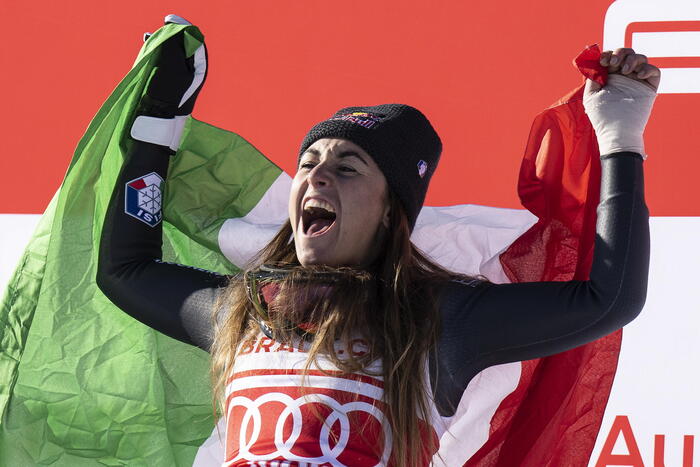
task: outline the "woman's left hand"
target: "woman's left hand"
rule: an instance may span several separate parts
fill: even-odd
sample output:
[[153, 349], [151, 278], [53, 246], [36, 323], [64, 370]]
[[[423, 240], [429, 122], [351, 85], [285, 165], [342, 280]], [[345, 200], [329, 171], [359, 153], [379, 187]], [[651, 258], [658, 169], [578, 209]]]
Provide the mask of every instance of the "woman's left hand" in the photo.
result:
[[613, 51], [606, 51], [601, 54], [600, 63], [602, 66], [607, 67], [610, 74], [618, 73], [635, 80], [640, 81], [648, 85], [656, 91], [658, 88], [660, 80], [660, 71], [658, 67], [648, 63], [648, 58], [644, 55], [635, 53], [634, 49], [628, 48], [620, 48]]
[[660, 80], [660, 68], [648, 63], [646, 56], [635, 53], [634, 49], [622, 48], [614, 51], [606, 51], [601, 54], [600, 64], [607, 67], [609, 72], [606, 85], [602, 87], [596, 82], [589, 79], [586, 84], [583, 99], [583, 105], [596, 134], [601, 155], [623, 152], [631, 152], [640, 154], [646, 159], [643, 137], [643, 133], [655, 99]]

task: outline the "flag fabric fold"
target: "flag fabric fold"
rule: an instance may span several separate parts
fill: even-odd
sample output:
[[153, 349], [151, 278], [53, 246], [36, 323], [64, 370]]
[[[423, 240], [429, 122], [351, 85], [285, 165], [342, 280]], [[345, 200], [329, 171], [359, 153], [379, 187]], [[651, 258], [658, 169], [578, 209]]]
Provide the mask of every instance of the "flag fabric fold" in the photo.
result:
[[[204, 39], [194, 26], [166, 25], [147, 40], [133, 67], [102, 106], [78, 144], [63, 183], [45, 213], [7, 289], [0, 308], [0, 465], [190, 465], [214, 426], [210, 396], [207, 354], [148, 329], [112, 305], [96, 287], [94, 278], [102, 220], [129, 144], [128, 127], [153, 69], [153, 59], [159, 45], [174, 34], [185, 33], [192, 50]], [[562, 280], [585, 277], [590, 261], [598, 177], [595, 147], [582, 145], [593, 134], [580, 114], [580, 90], [538, 117], [528, 144], [519, 188], [524, 204], [540, 221], [527, 211], [467, 206], [423, 209], [413, 240], [445, 266], [471, 273], [484, 273], [495, 280]], [[171, 162], [164, 199], [164, 260], [229, 274], [241, 267], [285, 218], [289, 176], [238, 135], [189, 118], [178, 153]], [[510, 366], [508, 379], [479, 376], [471, 393], [477, 400], [501, 383], [501, 395], [488, 402], [468, 401], [472, 414], [477, 413], [483, 442], [472, 445], [468, 453], [460, 443], [449, 444], [454, 458], [474, 456], [466, 465], [584, 465], [593, 446], [614, 371], [620, 336], [614, 336], [559, 356]], [[578, 432], [587, 434], [584, 443], [574, 443]], [[554, 402], [546, 400], [554, 390], [559, 396]]]

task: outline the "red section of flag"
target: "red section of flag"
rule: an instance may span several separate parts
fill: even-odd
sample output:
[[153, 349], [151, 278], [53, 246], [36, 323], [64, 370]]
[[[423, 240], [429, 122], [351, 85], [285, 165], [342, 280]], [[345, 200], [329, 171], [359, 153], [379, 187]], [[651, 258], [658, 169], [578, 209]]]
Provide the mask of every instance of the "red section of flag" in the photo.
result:
[[574, 64], [584, 76], [596, 82], [602, 86], [607, 82], [608, 70], [600, 64], [601, 51], [598, 45], [594, 44], [583, 50], [574, 60]]
[[[583, 85], [567, 95], [537, 117], [532, 127], [520, 173], [518, 190], [523, 205], [540, 219], [531, 229], [516, 240], [500, 258], [506, 274], [513, 282], [583, 280], [587, 279], [591, 267], [597, 207], [600, 187], [600, 164], [596, 138], [582, 105]], [[602, 339], [576, 349], [546, 358], [523, 362], [521, 378], [517, 389], [503, 400], [491, 421], [490, 436], [486, 443], [465, 465], [470, 467], [553, 466], [586, 466], [594, 445], [612, 385], [621, 343], [621, 330]], [[600, 49], [591, 45], [574, 62], [587, 77], [603, 83], [607, 75], [598, 64]]]

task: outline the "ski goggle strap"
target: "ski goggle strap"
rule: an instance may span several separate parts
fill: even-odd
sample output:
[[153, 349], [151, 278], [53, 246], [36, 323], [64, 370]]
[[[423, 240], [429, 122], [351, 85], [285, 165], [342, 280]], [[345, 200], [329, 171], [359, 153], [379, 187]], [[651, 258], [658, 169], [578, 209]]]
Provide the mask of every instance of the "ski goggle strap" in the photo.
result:
[[[269, 325], [271, 321], [267, 305], [274, 299], [281, 287], [280, 283], [289, 277], [291, 270], [262, 265], [259, 269], [245, 272], [245, 283], [247, 295], [253, 306], [255, 314], [251, 316], [258, 324], [263, 332], [267, 337], [274, 338], [271, 326]], [[301, 279], [305, 282], [311, 282], [321, 284], [332, 284], [338, 279], [333, 272], [318, 272], [314, 271]], [[298, 335], [306, 339], [314, 337], [314, 323], [289, 323]]]

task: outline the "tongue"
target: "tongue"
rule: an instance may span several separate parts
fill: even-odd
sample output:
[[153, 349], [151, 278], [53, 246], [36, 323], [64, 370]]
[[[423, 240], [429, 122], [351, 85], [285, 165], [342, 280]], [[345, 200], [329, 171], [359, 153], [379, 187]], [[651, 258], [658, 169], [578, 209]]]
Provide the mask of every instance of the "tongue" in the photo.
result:
[[307, 235], [311, 236], [315, 235], [319, 235], [326, 231], [330, 226], [334, 222], [330, 219], [319, 218], [312, 221], [307, 231]]

